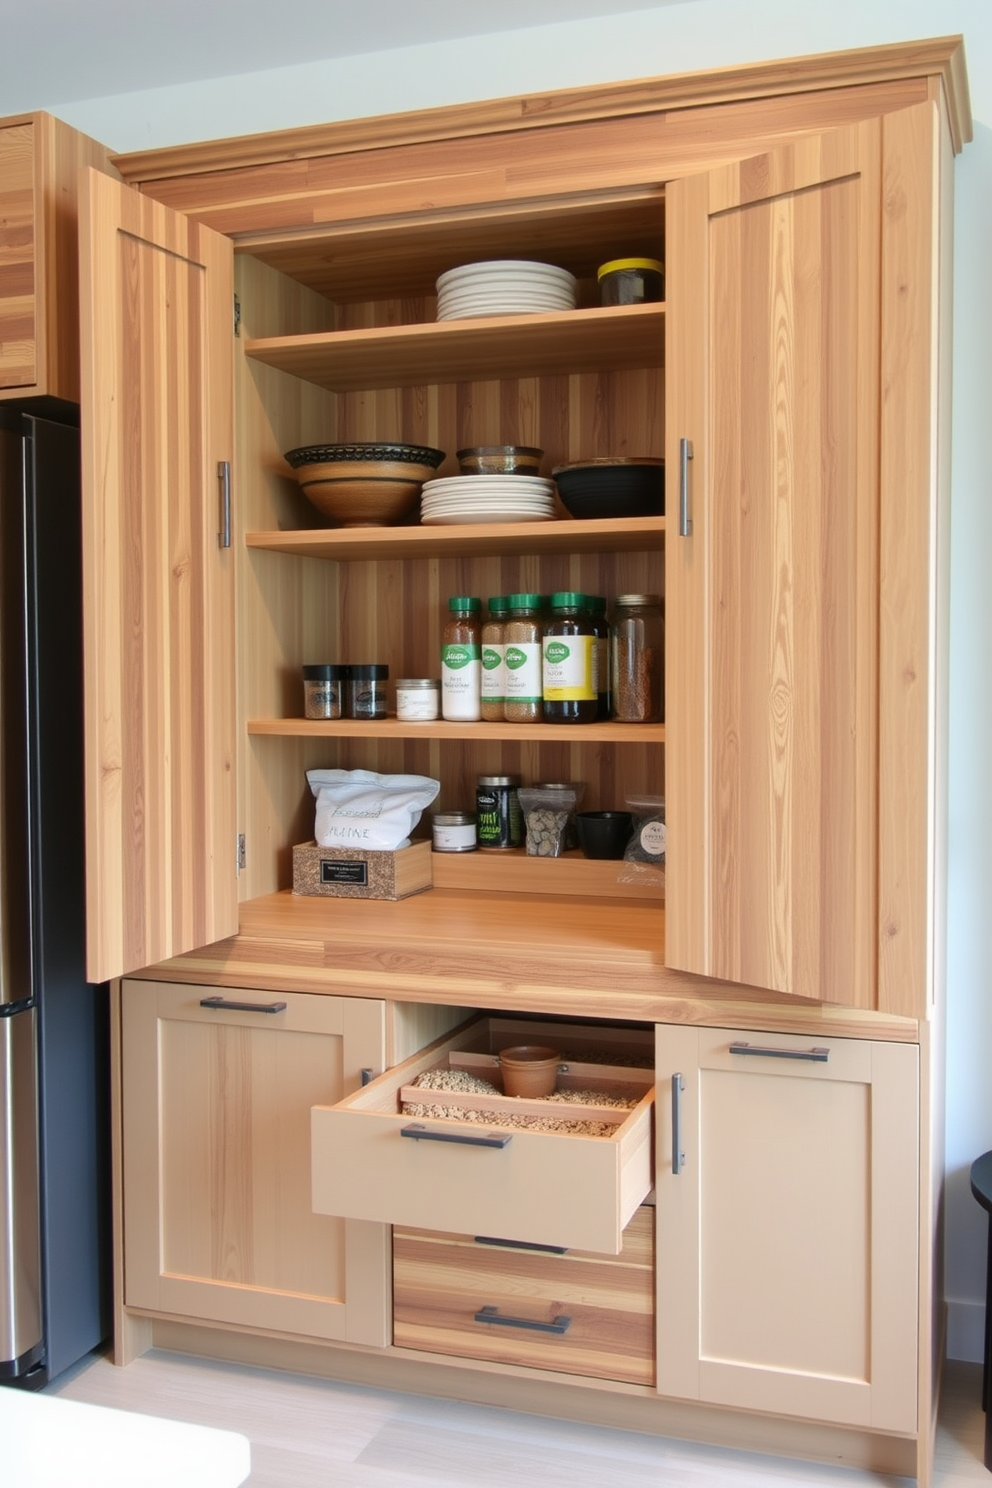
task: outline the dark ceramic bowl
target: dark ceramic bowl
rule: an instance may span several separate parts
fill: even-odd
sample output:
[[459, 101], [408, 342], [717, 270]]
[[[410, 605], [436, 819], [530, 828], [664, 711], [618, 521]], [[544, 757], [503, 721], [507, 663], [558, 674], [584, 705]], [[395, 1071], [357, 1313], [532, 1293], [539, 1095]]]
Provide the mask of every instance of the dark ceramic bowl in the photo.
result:
[[305, 495], [321, 513], [345, 527], [381, 526], [397, 522], [409, 514], [416, 505], [424, 482], [432, 476], [445, 457], [443, 451], [415, 445], [354, 442], [303, 447], [286, 452], [285, 458], [292, 468]]
[[662, 515], [665, 509], [664, 488], [664, 460], [659, 458], [635, 459], [595, 459], [556, 467], [552, 472], [563, 504], [573, 518], [582, 519], [638, 517]]
[[630, 812], [609, 810], [577, 813], [575, 820], [579, 844], [586, 858], [606, 859], [622, 859], [632, 832], [632, 816]]

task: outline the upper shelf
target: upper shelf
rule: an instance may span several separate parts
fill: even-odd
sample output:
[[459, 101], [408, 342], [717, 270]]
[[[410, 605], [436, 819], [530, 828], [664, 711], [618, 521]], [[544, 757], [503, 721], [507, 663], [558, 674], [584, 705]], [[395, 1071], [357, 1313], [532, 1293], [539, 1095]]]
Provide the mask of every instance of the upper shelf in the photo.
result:
[[337, 393], [385, 388], [655, 367], [664, 365], [664, 304], [649, 304], [547, 313], [466, 319], [304, 335], [247, 339], [245, 355]]
[[245, 536], [246, 547], [300, 556], [352, 561], [442, 557], [512, 557], [546, 553], [595, 554], [640, 551], [661, 551], [664, 545], [665, 517], [617, 519], [563, 520], [528, 523], [499, 523], [361, 528], [338, 528], [248, 532]]

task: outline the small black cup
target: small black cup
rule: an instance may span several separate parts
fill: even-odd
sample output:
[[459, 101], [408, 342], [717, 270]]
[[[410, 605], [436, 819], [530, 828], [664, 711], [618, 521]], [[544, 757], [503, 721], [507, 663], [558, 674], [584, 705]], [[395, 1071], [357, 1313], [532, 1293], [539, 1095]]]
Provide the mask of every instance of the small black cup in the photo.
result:
[[579, 843], [586, 858], [605, 859], [618, 859], [622, 858], [632, 832], [632, 816], [630, 812], [609, 810], [581, 812], [576, 815], [575, 819]]

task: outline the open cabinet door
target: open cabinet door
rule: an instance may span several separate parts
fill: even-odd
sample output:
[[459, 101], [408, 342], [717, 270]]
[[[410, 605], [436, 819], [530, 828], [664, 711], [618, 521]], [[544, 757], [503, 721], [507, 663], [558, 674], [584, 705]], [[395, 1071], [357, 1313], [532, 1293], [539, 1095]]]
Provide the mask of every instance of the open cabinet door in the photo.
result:
[[219, 463], [231, 461], [233, 436], [232, 392], [233, 256], [230, 241], [91, 170], [81, 200], [80, 224], [88, 975], [94, 982], [127, 973], [237, 932], [233, 548], [223, 546]]
[[938, 111], [925, 104], [795, 143], [672, 185], [667, 193], [668, 469], [684, 474], [678, 509], [671, 500], [666, 554], [667, 656], [666, 788], [668, 823], [666, 958], [671, 967], [790, 994], [919, 1017], [925, 1014], [932, 907], [936, 477]]

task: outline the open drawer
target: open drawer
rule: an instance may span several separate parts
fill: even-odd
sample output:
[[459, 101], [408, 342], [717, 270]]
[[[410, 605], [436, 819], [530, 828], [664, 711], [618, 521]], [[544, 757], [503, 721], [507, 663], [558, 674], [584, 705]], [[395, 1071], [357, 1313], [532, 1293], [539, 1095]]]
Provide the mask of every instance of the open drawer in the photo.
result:
[[[653, 1030], [482, 1017], [463, 1026], [332, 1107], [314, 1106], [311, 1112], [313, 1200], [314, 1212], [402, 1225], [620, 1254], [623, 1230], [652, 1187]], [[461, 1070], [499, 1087], [498, 1050], [525, 1042], [552, 1046], [562, 1053], [555, 1098], [532, 1100], [426, 1088], [414, 1082]]]

